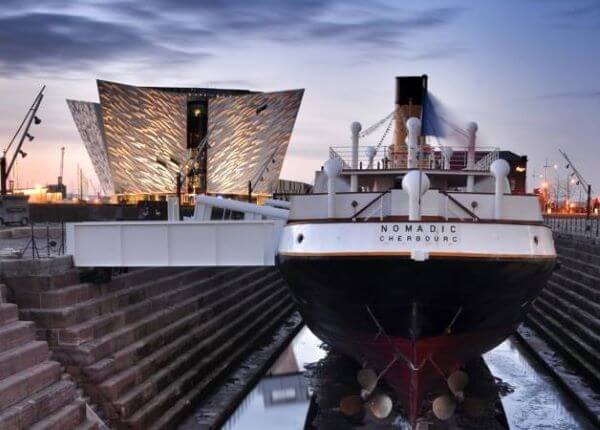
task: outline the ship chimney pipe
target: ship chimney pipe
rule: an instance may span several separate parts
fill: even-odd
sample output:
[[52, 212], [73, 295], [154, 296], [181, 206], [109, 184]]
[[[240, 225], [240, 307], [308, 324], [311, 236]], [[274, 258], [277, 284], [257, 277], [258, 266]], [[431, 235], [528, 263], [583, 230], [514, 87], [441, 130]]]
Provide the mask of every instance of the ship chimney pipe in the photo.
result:
[[409, 221], [417, 221], [421, 220], [421, 198], [430, 187], [430, 181], [427, 175], [420, 171], [413, 170], [407, 173], [402, 180], [402, 189], [408, 193], [409, 201]]
[[337, 176], [341, 173], [342, 169], [342, 163], [340, 159], [336, 157], [334, 157], [327, 160], [324, 165], [324, 171], [327, 176], [328, 180], [328, 218], [335, 218], [335, 206], [336, 180]]
[[[359, 134], [362, 128], [361, 124], [358, 122], [354, 122], [351, 124], [352, 142], [352, 169], [357, 170], [358, 168], [359, 142]], [[358, 192], [358, 178], [357, 174], [352, 174], [351, 177], [351, 185], [350, 183], [351, 192]]]
[[420, 134], [421, 130], [421, 122], [417, 117], [412, 117], [407, 120], [406, 125], [408, 132], [406, 139], [406, 144], [408, 148], [407, 161], [407, 168], [412, 169], [418, 167], [418, 163], [417, 159], [419, 139]]
[[[475, 155], [476, 137], [476, 133], [478, 129], [478, 125], [474, 122], [470, 122], [467, 126], [468, 143], [467, 160], [467, 170], [473, 170], [475, 163]], [[474, 192], [474, 176], [470, 174], [467, 178], [467, 192]]]
[[495, 178], [495, 190], [494, 213], [494, 219], [501, 219], [503, 215], [503, 207], [504, 189], [507, 177], [510, 171], [510, 167], [507, 161], [501, 159], [497, 159], [492, 163], [490, 167], [490, 171]]

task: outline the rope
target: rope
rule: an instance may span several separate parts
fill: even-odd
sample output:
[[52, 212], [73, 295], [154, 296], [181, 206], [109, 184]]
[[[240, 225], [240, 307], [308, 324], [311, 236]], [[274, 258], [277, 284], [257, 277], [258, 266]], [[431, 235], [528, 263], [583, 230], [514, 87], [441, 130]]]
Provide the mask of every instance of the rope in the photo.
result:
[[387, 115], [383, 118], [360, 133], [359, 134], [359, 138], [363, 138], [369, 135], [376, 130], [388, 120], [393, 117], [394, 113], [394, 111], [393, 111]]
[[376, 147], [376, 150], [380, 150], [379, 149], [383, 143], [389, 132], [394, 121], [394, 117], [392, 116], [390, 119], [386, 129], [383, 134]]

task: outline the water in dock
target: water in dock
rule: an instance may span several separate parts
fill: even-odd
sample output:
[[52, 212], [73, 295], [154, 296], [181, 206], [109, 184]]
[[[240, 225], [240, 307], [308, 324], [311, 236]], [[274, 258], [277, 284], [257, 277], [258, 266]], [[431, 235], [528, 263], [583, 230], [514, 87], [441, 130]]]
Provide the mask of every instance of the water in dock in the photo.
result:
[[[224, 426], [226, 430], [272, 429], [355, 428], [376, 429], [409, 428], [396, 406], [388, 419], [379, 422], [366, 412], [354, 420], [342, 415], [339, 409], [339, 401], [343, 394], [345, 382], [355, 381], [355, 366], [350, 361], [330, 351], [305, 327], [293, 340], [269, 371], [246, 397]], [[594, 428], [568, 396], [561, 390], [546, 372], [515, 339], [510, 338], [475, 363], [470, 371], [480, 373], [494, 382], [482, 385], [491, 399], [500, 399], [496, 408], [496, 417], [493, 413], [487, 418], [495, 422], [494, 427], [480, 419], [474, 421], [464, 417], [457, 417], [460, 428], [503, 428], [507, 423], [511, 429], [590, 429]], [[459, 428], [458, 424], [449, 424], [442, 428]]]

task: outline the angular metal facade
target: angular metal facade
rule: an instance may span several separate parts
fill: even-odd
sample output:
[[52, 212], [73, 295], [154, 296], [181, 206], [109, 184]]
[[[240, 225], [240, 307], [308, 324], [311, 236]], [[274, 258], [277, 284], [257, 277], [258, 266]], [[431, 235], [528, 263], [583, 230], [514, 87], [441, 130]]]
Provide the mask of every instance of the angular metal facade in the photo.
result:
[[76, 124], [79, 133], [86, 149], [91, 160], [102, 189], [105, 194], [110, 195], [114, 194], [114, 185], [110, 168], [107, 151], [103, 134], [103, 125], [100, 104], [90, 102], [67, 100], [67, 103]]
[[98, 86], [108, 157], [112, 172], [116, 193], [158, 193], [173, 192], [175, 176], [180, 167], [176, 163], [184, 163], [186, 159], [186, 150], [187, 96], [183, 94], [165, 92], [154, 89], [142, 88], [98, 80]]
[[188, 102], [200, 99], [208, 99], [208, 192], [223, 194], [247, 194], [249, 179], [253, 184], [255, 194], [269, 194], [275, 189], [304, 90], [267, 93], [254, 93], [244, 90], [201, 89], [136, 87], [107, 81], [97, 81], [100, 104], [67, 100], [73, 117], [105, 193], [112, 194], [172, 193], [175, 189], [175, 176], [187, 160], [187, 134]]
[[276, 187], [287, 149], [303, 95], [303, 90], [292, 90], [283, 92], [262, 93], [214, 99], [209, 100], [208, 109], [209, 148], [208, 153], [208, 193], [215, 193], [244, 195], [248, 190], [248, 182], [252, 181], [253, 193], [260, 194], [271, 194]]

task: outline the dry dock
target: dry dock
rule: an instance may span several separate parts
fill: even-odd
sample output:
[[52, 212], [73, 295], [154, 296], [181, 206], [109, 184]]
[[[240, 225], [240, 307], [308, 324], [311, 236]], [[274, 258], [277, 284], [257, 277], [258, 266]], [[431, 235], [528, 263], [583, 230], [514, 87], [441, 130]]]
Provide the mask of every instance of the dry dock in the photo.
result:
[[[93, 272], [74, 269], [68, 256], [40, 259], [1, 260], [2, 283], [0, 290], [0, 429], [76, 429], [217, 428], [232, 414], [239, 417], [241, 413], [236, 407], [247, 404], [246, 395], [276, 359], [284, 356], [283, 349], [302, 325], [286, 287], [275, 268], [168, 268], [140, 269], [117, 272]], [[600, 397], [595, 390], [599, 383], [600, 325], [600, 246], [595, 239], [571, 234], [558, 233], [555, 237], [561, 265], [533, 307], [526, 323], [519, 331], [520, 342], [553, 379], [558, 387], [573, 401], [578, 413], [595, 425], [600, 424]]]

